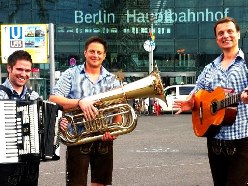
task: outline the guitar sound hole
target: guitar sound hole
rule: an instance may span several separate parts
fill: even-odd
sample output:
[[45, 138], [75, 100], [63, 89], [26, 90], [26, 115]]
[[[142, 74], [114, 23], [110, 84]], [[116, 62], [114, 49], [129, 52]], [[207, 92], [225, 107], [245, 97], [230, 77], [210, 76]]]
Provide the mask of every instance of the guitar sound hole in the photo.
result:
[[216, 102], [212, 102], [211, 107], [211, 112], [213, 113], [217, 112], [217, 103]]

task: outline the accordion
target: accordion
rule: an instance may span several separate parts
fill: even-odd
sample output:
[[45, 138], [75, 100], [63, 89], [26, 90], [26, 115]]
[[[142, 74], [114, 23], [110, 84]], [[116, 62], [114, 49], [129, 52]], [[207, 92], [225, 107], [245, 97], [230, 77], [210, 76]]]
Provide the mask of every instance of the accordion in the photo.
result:
[[34, 158], [40, 159], [41, 161], [54, 160], [59, 160], [59, 133], [58, 120], [62, 114], [62, 108], [58, 105], [48, 101], [44, 101], [39, 99], [34, 101], [20, 100], [0, 100], [0, 116], [1, 120], [0, 135], [0, 149], [1, 147], [0, 156], [0, 163], [4, 163], [23, 162], [27, 159]]

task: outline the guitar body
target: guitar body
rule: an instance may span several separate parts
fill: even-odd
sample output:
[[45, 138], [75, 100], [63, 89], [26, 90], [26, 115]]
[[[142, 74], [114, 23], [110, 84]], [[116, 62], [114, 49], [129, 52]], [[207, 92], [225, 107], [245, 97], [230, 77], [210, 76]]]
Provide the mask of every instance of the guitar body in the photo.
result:
[[209, 92], [205, 90], [200, 90], [195, 94], [194, 107], [192, 111], [192, 120], [194, 133], [199, 137], [213, 136], [219, 129], [222, 124], [228, 125], [233, 123], [235, 120], [237, 111], [235, 107], [229, 107], [217, 110], [214, 109], [214, 104], [216, 101], [220, 101], [224, 99], [225, 99], [225, 91], [222, 87], [217, 87], [214, 91], [210, 92]]

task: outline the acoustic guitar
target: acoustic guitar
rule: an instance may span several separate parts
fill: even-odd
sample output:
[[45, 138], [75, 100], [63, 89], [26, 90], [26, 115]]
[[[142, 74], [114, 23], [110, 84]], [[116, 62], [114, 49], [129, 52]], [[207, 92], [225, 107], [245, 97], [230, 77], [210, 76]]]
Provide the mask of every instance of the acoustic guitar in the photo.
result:
[[195, 94], [194, 107], [192, 111], [192, 117], [193, 129], [196, 136], [201, 137], [214, 136], [219, 129], [223, 125], [232, 125], [236, 118], [237, 110], [236, 106], [231, 106], [240, 101], [240, 94], [227, 94], [225, 88], [217, 87], [214, 91], [210, 92], [204, 90], [200, 90]]

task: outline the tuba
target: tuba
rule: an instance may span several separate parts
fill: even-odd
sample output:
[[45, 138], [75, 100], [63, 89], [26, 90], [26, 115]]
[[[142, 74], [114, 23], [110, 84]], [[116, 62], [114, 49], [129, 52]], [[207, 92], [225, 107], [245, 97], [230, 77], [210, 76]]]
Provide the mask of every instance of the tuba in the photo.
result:
[[[91, 121], [87, 121], [84, 119], [84, 115], [80, 108], [71, 109], [64, 111], [62, 117], [66, 118], [71, 126], [67, 128], [67, 130], [62, 132], [62, 130], [60, 135], [62, 143], [68, 146], [74, 146], [91, 142], [101, 139], [104, 133], [108, 131], [110, 134], [115, 136], [125, 134], [132, 132], [135, 128], [137, 124], [137, 116], [132, 106], [130, 106], [126, 101], [140, 98], [155, 97], [159, 98], [163, 100], [165, 99], [164, 95], [164, 91], [160, 76], [157, 70], [154, 70], [150, 75], [134, 82], [130, 83], [109, 91], [88, 97], [91, 100], [96, 101], [94, 106], [98, 108], [98, 114], [95, 119]], [[121, 121], [115, 122], [114, 118], [121, 115]]]

